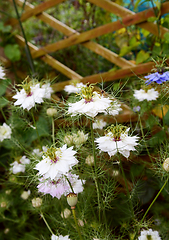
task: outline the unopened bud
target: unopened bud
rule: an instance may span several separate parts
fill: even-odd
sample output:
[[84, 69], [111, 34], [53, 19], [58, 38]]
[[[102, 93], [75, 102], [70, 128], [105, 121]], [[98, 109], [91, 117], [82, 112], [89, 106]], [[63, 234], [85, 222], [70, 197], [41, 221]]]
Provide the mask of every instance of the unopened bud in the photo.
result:
[[61, 217], [63, 218], [67, 218], [71, 215], [71, 211], [67, 208], [66, 209], [65, 208], [63, 212], [61, 212]]
[[21, 195], [21, 198], [25, 200], [28, 199], [29, 196], [31, 192], [30, 191], [30, 190], [26, 191], [23, 191]]
[[69, 193], [67, 196], [67, 201], [69, 205], [69, 207], [70, 205], [72, 209], [74, 209], [76, 204], [77, 204], [77, 199], [78, 201], [77, 194], [73, 193]]
[[1, 206], [2, 208], [6, 208], [7, 207], [7, 203], [5, 202], [1, 202]]
[[163, 169], [168, 172], [169, 172], [169, 158], [165, 159], [165, 161], [163, 163]]
[[8, 234], [10, 230], [11, 229], [7, 228], [4, 230], [4, 234]]
[[46, 112], [48, 116], [53, 117], [57, 115], [57, 110], [53, 108], [48, 108]]
[[69, 146], [73, 145], [73, 136], [71, 135], [65, 135], [64, 139], [64, 143], [65, 143]]
[[40, 198], [33, 198], [32, 201], [32, 206], [36, 208], [36, 207], [40, 207], [42, 204], [42, 199]]
[[94, 165], [94, 157], [92, 155], [88, 155], [85, 161], [85, 163], [89, 165], [89, 166]]

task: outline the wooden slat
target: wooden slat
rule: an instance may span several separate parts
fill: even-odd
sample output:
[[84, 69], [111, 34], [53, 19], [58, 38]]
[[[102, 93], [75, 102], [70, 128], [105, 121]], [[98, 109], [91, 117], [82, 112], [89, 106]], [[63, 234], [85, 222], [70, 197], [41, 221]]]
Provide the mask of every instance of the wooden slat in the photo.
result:
[[[48, 9], [55, 6], [60, 3], [66, 1], [64, 0], [50, 0], [46, 1], [42, 3], [30, 10], [28, 10], [24, 13], [22, 14], [21, 19], [22, 22], [33, 16], [35, 16]], [[18, 23], [18, 20], [16, 19], [11, 19], [10, 24], [12, 26], [13, 26]]]
[[[137, 14], [133, 12], [113, 2], [109, 0], [86, 0], [106, 10], [107, 11], [111, 12], [118, 16], [122, 18], [126, 16], [127, 15], [135, 15]], [[148, 22], [144, 22], [146, 23], [142, 23], [138, 24], [138, 26], [145, 29], [151, 33], [157, 36], [158, 36], [159, 32], [158, 33], [158, 28], [156, 24]], [[162, 14], [164, 14], [168, 12], [169, 8], [167, 1], [166, 3], [162, 4], [161, 11]], [[165, 28], [164, 28], [160, 26], [160, 36], [158, 37], [163, 37], [163, 36], [165, 32]]]
[[[78, 35], [75, 34], [66, 39], [57, 42], [52, 44], [50, 44], [45, 47], [40, 48], [38, 51], [32, 52], [33, 59], [41, 56], [47, 53], [57, 51], [76, 44], [82, 43], [105, 34], [110, 33], [119, 29], [125, 27], [142, 22], [146, 22], [147, 18], [155, 16], [154, 13], [153, 9], [149, 9], [134, 15], [125, 17], [120, 22], [120, 20], [115, 22], [109, 23], [91, 30], [82, 33]], [[153, 34], [158, 36], [159, 32], [158, 31], [158, 27], [152, 23], [148, 23], [148, 25], [146, 26], [151, 26], [151, 32], [153, 32]], [[169, 32], [169, 30], [165, 28], [161, 28], [161, 36], [165, 35], [164, 34], [164, 33]], [[167, 3], [168, 7], [169, 3]]]
[[[95, 83], [113, 81], [119, 79], [121, 79], [132, 76], [138, 76], [144, 74], [145, 74], [151, 71], [155, 65], [155, 63], [153, 62], [148, 62], [150, 63], [146, 63], [142, 64], [132, 67], [124, 69], [102, 73], [89, 76], [85, 77], [81, 80], [81, 82], [86, 83]], [[65, 81], [60, 83], [57, 83], [53, 85], [53, 89], [56, 91], [60, 91], [64, 89], [65, 86], [73, 83], [70, 79], [69, 81]]]
[[[50, 56], [48, 55], [46, 55], [42, 57], [42, 60], [48, 64], [53, 67], [60, 72], [66, 76], [71, 79], [82, 79], [82, 76], [81, 76], [72, 70], [61, 63]], [[25, 41], [24, 38], [18, 35], [15, 36], [18, 43], [23, 46], [25, 45]], [[28, 43], [30, 50], [37, 50], [38, 48], [29, 42]]]
[[[103, 57], [109, 61], [122, 68], [125, 68], [130, 66], [134, 66], [135, 64], [126, 60], [125, 58], [120, 57], [115, 53], [94, 42], [88, 41], [90, 42], [84, 43], [82, 43], [82, 45], [99, 55]], [[42, 13], [36, 16], [36, 17], [40, 19], [51, 26], [53, 28], [61, 32], [67, 36], [69, 36], [73, 34], [79, 35], [79, 33], [73, 29], [64, 24], [48, 14], [44, 12], [42, 12]], [[25, 6], [26, 10], [29, 10], [34, 8], [34, 6], [28, 3], [26, 3]], [[16, 2], [21, 8], [24, 2], [23, 0], [16, 0]]]

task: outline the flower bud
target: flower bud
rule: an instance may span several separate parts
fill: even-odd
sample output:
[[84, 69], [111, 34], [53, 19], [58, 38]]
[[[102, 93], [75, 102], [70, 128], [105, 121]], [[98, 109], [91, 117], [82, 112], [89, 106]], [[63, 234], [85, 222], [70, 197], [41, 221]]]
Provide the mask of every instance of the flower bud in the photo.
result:
[[67, 208], [66, 209], [65, 208], [63, 212], [61, 212], [61, 217], [63, 218], [67, 218], [71, 215], [71, 211]]
[[169, 172], [169, 158], [165, 159], [165, 161], [163, 163], [163, 169], [168, 172]]
[[53, 117], [57, 115], [57, 110], [54, 108], [48, 108], [46, 112], [48, 116]]
[[2, 208], [6, 208], [7, 206], [7, 204], [4, 200], [2, 203], [1, 201], [1, 206]]
[[89, 166], [94, 165], [94, 157], [92, 155], [88, 155], [85, 161], [85, 163], [89, 165]]
[[28, 199], [29, 196], [31, 192], [30, 191], [30, 190], [26, 191], [23, 191], [21, 195], [21, 198], [25, 200]]
[[69, 146], [73, 145], [73, 136], [71, 135], [65, 135], [64, 139], [64, 143], [65, 143]]
[[4, 234], [8, 234], [10, 230], [11, 229], [7, 228], [4, 230]]
[[40, 207], [42, 204], [42, 199], [40, 198], [33, 198], [32, 201], [32, 206], [36, 208], [36, 207]]
[[70, 205], [72, 209], [76, 207], [75, 206], [77, 203], [78, 198], [77, 200], [77, 194], [73, 193], [69, 193], [67, 196], [67, 201], [69, 205], [69, 207]]

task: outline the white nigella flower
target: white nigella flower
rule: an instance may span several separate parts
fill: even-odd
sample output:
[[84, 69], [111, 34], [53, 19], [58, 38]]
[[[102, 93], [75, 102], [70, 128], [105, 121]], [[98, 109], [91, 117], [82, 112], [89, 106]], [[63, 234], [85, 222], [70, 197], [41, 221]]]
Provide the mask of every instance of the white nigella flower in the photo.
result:
[[41, 157], [43, 154], [42, 150], [41, 152], [40, 149], [33, 149], [32, 154], [33, 155], [36, 157], [37, 156]]
[[1, 65], [0, 68], [0, 79], [5, 79], [5, 75], [4, 70]]
[[76, 83], [72, 85], [66, 85], [64, 89], [68, 94], [75, 93], [79, 93], [80, 92], [82, 87], [84, 87], [86, 86], [82, 83]]
[[102, 129], [108, 124], [102, 119], [96, 119], [94, 123], [93, 124], [93, 129]]
[[122, 112], [121, 104], [116, 101], [112, 101], [110, 106], [107, 110], [106, 108], [106, 113], [108, 113], [110, 115], [114, 116], [118, 115], [121, 110]]
[[156, 92], [154, 88], [152, 88], [147, 90], [142, 89], [138, 90], [134, 90], [134, 96], [138, 101], [142, 101], [146, 100], [149, 101], [155, 100], [159, 97], [159, 93], [157, 90]]
[[[62, 195], [66, 196], [68, 193], [72, 192], [72, 188], [71, 190], [69, 183], [70, 181], [71, 185], [75, 193], [79, 193], [83, 191], [83, 185], [85, 182], [85, 180], [80, 180], [78, 175], [69, 173], [64, 175], [63, 174], [59, 176], [52, 180], [50, 178], [48, 179], [43, 178], [39, 179], [40, 181], [39, 185], [37, 187], [39, 192], [41, 192], [45, 194], [49, 194], [53, 197], [60, 199]], [[69, 180], [69, 182], [67, 181]]]
[[[39, 104], [43, 102], [43, 98], [50, 98], [53, 91], [49, 84], [45, 84], [41, 86], [40, 87], [40, 83], [36, 83], [36, 84], [30, 81], [29, 83], [24, 84], [22, 89], [19, 91], [17, 91], [17, 94], [12, 97], [17, 100], [14, 104], [15, 106], [20, 104], [23, 109], [27, 109], [28, 111], [33, 107], [35, 106], [35, 103], [39, 103]], [[26, 78], [25, 82], [27, 80]]]
[[139, 236], [138, 240], [161, 240], [161, 236], [160, 238], [158, 231], [154, 231], [151, 229], [147, 230], [145, 230], [141, 231], [141, 235]]
[[128, 136], [128, 132], [130, 128], [128, 128], [120, 125], [114, 126], [113, 125], [107, 129], [108, 131], [108, 133], [104, 136], [96, 139], [95, 141], [98, 145], [98, 147], [101, 151], [106, 152], [108, 153], [110, 157], [116, 154], [117, 152], [121, 153], [124, 157], [128, 158], [130, 154], [130, 151], [134, 151], [137, 144], [138, 137], [136, 136]]
[[63, 236], [61, 235], [57, 236], [53, 234], [52, 233], [51, 240], [70, 240], [69, 235]]
[[70, 116], [75, 116], [79, 114], [83, 114], [93, 118], [99, 113], [103, 113], [109, 107], [111, 102], [110, 98], [106, 98], [101, 94], [100, 94], [95, 91], [93, 93], [93, 86], [89, 85], [91, 86], [82, 87], [81, 90], [81, 92], [79, 93], [82, 97], [83, 98], [79, 101], [74, 103], [69, 103], [68, 113], [72, 115]]
[[1, 143], [4, 139], [10, 139], [11, 137], [12, 132], [10, 127], [5, 123], [4, 122], [2, 126], [0, 126], [0, 139]]
[[50, 99], [51, 97], [52, 92], [53, 94], [53, 90], [51, 86], [50, 87], [50, 83], [45, 83], [47, 84], [43, 84], [41, 88], [45, 90], [45, 92], [43, 98], [45, 98]]
[[58, 149], [53, 147], [52, 147], [48, 149], [46, 153], [42, 156], [43, 159], [37, 164], [36, 165], [35, 169], [39, 171], [39, 175], [43, 175], [43, 177], [47, 178], [51, 178], [51, 180], [52, 180], [61, 174], [66, 174], [72, 167], [73, 166], [78, 163], [78, 161], [75, 157], [76, 151], [73, 150], [73, 147], [67, 148], [67, 146], [66, 144], [59, 148]]
[[35, 103], [39, 103], [39, 104], [43, 102], [43, 98], [45, 94], [45, 89], [40, 88], [40, 84], [38, 82], [38, 84], [30, 86], [28, 90], [22, 89], [20, 90], [22, 91], [17, 91], [17, 94], [13, 96], [14, 99], [18, 99], [17, 100], [14, 104], [15, 106], [17, 105], [21, 105], [22, 108], [25, 109], [29, 110], [36, 105], [35, 104]]
[[26, 165], [30, 163], [30, 159], [26, 158], [26, 156], [23, 156], [19, 161], [15, 161], [9, 165], [11, 166], [10, 170], [14, 173], [12, 174], [16, 174], [20, 172], [25, 172]]

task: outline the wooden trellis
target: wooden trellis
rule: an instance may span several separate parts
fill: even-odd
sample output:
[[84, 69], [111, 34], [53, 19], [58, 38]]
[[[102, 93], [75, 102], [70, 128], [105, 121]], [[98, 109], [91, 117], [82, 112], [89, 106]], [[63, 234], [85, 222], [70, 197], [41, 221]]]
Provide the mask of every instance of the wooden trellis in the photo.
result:
[[[154, 9], [150, 9], [137, 13], [137, 14], [109, 0], [86, 0], [116, 15], [122, 19], [97, 27], [91, 30], [80, 33], [61, 22], [47, 13], [44, 11], [59, 4], [67, 0], [48, 0], [35, 7], [27, 2], [24, 7], [24, 11], [21, 17], [21, 21], [23, 22], [34, 16], [47, 24], [54, 29], [58, 30], [66, 36], [66, 38], [38, 49], [35, 45], [28, 43], [31, 53], [33, 59], [39, 58], [66, 76], [71, 80], [60, 83], [53, 84], [54, 91], [59, 91], [63, 89], [65, 85], [70, 84], [73, 79], [77, 79], [84, 83], [88, 82], [93, 83], [104, 81], [111, 81], [134, 75], [144, 74], [150, 72], [155, 63], [151, 62], [136, 65], [122, 57], [120, 57], [115, 53], [97, 43], [91, 40], [105, 34], [113, 32], [125, 27], [136, 25], [144, 29], [157, 36], [158, 36], [159, 32], [158, 26], [152, 22], [148, 22], [147, 19], [151, 17], [155, 17]], [[80, 75], [55, 59], [48, 54], [77, 44], [80, 44], [106, 59], [119, 67], [119, 70], [95, 74], [90, 76], [84, 77]], [[169, 1], [162, 4], [160, 12], [161, 16], [169, 12]], [[21, 35], [16, 35], [16, 39], [20, 45], [25, 45], [24, 39]], [[160, 26], [160, 37], [163, 38], [165, 33], [169, 31], [169, 29]], [[18, 19], [10, 19], [9, 24], [14, 27], [18, 24]], [[25, 2], [22, 0], [15, 0], [18, 5], [22, 7]], [[7, 1], [12, 2], [12, 0]]]

